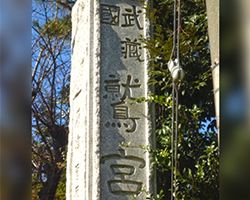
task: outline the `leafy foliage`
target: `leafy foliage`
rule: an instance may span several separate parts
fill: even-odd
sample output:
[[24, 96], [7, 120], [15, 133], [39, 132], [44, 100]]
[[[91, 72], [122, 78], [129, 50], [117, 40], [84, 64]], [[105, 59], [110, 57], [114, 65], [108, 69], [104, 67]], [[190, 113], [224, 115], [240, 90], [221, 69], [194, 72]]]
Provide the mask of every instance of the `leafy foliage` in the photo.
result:
[[39, 21], [33, 21], [33, 26], [37, 27], [41, 32], [42, 35], [48, 35], [51, 37], [56, 37], [59, 39], [63, 39], [61, 38], [68, 37], [69, 39], [71, 27], [71, 19], [70, 15], [67, 16], [62, 17], [64, 18], [57, 18], [48, 20], [45, 25], [41, 27], [41, 26], [39, 23]]
[[[219, 199], [219, 194], [218, 175], [219, 171], [217, 137], [214, 109], [212, 80], [212, 76], [210, 66], [210, 57], [208, 36], [207, 29], [207, 19], [205, 7], [205, 2], [202, 0], [187, 0], [181, 2], [181, 8], [182, 16], [181, 23], [180, 48], [181, 64], [185, 72], [185, 78], [180, 87], [179, 91], [179, 131], [178, 150], [177, 199]], [[150, 95], [149, 101], [155, 103], [157, 112], [156, 121], [156, 134], [157, 148], [151, 152], [154, 154], [154, 161], [157, 171], [157, 185], [159, 193], [158, 199], [170, 199], [171, 151], [171, 143], [172, 97], [171, 93], [172, 81], [167, 66], [172, 51], [173, 29], [173, 0], [161, 0], [159, 1], [154, 1], [154, 9], [148, 9], [148, 15], [152, 23], [153, 35], [151, 38], [144, 40], [145, 46], [149, 50], [151, 63], [149, 72], [150, 78], [149, 84], [155, 89], [154, 93]]]

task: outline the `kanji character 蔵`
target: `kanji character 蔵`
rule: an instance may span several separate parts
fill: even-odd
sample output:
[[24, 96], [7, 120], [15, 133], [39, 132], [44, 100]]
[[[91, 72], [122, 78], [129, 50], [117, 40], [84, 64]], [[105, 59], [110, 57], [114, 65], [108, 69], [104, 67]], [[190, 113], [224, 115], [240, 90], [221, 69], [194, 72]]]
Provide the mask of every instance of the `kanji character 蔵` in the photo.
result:
[[136, 38], [133, 42], [131, 39], [127, 38], [126, 39], [125, 41], [121, 41], [122, 47], [122, 52], [123, 56], [125, 59], [129, 57], [132, 58], [137, 58], [138, 61], [143, 62], [142, 58], [141, 60], [142, 53], [141, 55], [142, 46], [141, 48], [141, 43], [138, 42]]

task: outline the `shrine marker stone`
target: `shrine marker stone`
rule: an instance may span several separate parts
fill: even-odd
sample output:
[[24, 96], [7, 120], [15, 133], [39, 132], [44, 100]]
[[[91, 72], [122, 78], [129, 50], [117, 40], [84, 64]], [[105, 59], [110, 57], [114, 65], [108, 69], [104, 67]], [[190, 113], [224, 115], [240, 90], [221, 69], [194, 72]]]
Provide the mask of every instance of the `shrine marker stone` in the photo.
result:
[[148, 37], [149, 27], [146, 17], [144, 6], [140, 1], [130, 0], [78, 0], [73, 9], [72, 20], [73, 24], [72, 39], [72, 66], [70, 100], [71, 107], [70, 116], [70, 128], [68, 152], [67, 177], [67, 200], [123, 200], [136, 199], [141, 200], [150, 199], [154, 191], [154, 176], [149, 153], [146, 148], [153, 146], [154, 139], [153, 135], [152, 110], [147, 103], [137, 103], [135, 98], [147, 97], [149, 90], [147, 85], [148, 79], [147, 73], [148, 63], [147, 53], [141, 41], [141, 37]]

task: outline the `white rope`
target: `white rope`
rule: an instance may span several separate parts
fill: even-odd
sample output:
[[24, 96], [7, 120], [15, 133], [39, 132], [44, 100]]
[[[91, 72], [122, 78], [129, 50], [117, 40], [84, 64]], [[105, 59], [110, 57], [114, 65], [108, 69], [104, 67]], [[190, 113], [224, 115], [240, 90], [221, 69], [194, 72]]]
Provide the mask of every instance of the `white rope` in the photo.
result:
[[177, 178], [178, 162], [178, 100], [179, 102], [178, 97], [179, 99], [178, 94], [178, 90], [177, 85], [172, 86], [175, 88], [175, 116], [176, 114], [175, 119], [175, 156], [174, 154], [175, 163], [174, 170], [175, 168], [174, 174], [174, 178], [175, 182], [174, 185], [175, 189], [174, 191], [175, 197], [176, 199], [177, 187]]
[[[179, 105], [178, 85], [179, 84], [174, 81], [178, 81], [182, 79], [184, 74], [183, 70], [180, 67], [180, 37], [181, 17], [180, 0], [174, 0], [174, 12], [173, 33], [173, 47], [170, 58], [169, 67], [173, 80], [172, 87], [172, 124], [171, 145], [171, 200], [177, 199], [177, 181], [178, 161], [178, 103]], [[177, 22], [176, 24], [177, 18], [177, 11], [178, 13], [178, 24]], [[173, 56], [175, 58], [173, 62], [172, 60]]]
[[[174, 134], [175, 122], [174, 117], [175, 107], [174, 103], [175, 105], [175, 99], [174, 101], [175, 95], [175, 90], [173, 86], [172, 89], [172, 126], [171, 143], [171, 200], [173, 200], [174, 184], [174, 140], [175, 142]], [[173, 84], [174, 86], [174, 82], [173, 80]]]
[[176, 6], [177, 2], [178, 1], [174, 0], [174, 6], [173, 10], [174, 8], [173, 19], [173, 46], [172, 51], [170, 57], [169, 61], [170, 60], [171, 60], [174, 55], [175, 58], [176, 43], [176, 20], [177, 22], [176, 16], [177, 18], [176, 13]]
[[180, 4], [181, 6], [181, 0], [178, 0], [178, 4], [177, 8], [178, 12], [178, 20], [177, 35], [177, 60], [180, 61], [180, 36], [181, 20], [181, 9]]

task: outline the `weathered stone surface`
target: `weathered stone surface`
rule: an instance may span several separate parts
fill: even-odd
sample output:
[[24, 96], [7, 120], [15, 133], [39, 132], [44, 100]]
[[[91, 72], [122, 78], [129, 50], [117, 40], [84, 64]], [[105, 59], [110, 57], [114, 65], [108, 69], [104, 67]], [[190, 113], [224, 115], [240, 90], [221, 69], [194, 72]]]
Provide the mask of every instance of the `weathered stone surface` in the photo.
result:
[[136, 103], [135, 99], [141, 97], [147, 97], [148, 92], [147, 81], [147, 68], [148, 64], [147, 55], [140, 38], [145, 37], [148, 32], [148, 27], [143, 6], [139, 1], [125, 0], [103, 0], [99, 1], [87, 0], [78, 0], [73, 10], [72, 72], [71, 79], [71, 96], [70, 133], [68, 153], [67, 186], [67, 200], [94, 199], [109, 200], [146, 199], [154, 189], [153, 171], [150, 162], [150, 156], [146, 148], [153, 144], [151, 111], [147, 103]]
[[[219, 47], [219, 11], [220, 5], [219, 7], [220, 1], [218, 0], [207, 0], [206, 5], [207, 5], [208, 25], [209, 36], [210, 50], [211, 56], [212, 70], [214, 93], [215, 107], [215, 111], [217, 120], [217, 124], [218, 132], [219, 133], [220, 118], [220, 77], [220, 73], [219, 60], [220, 62]], [[219, 134], [218, 135], [218, 141], [219, 143], [220, 134]]]

